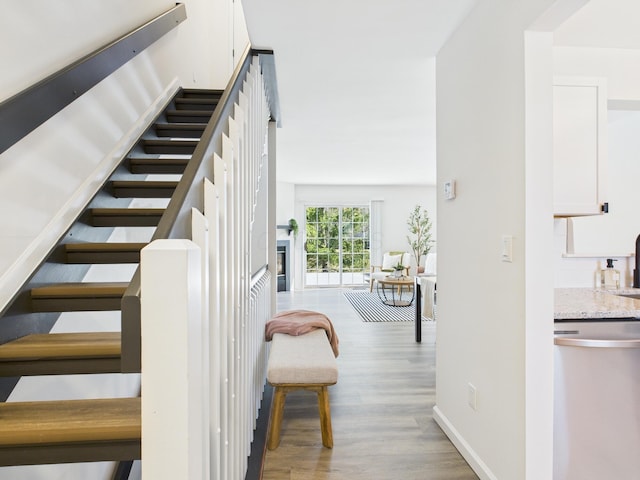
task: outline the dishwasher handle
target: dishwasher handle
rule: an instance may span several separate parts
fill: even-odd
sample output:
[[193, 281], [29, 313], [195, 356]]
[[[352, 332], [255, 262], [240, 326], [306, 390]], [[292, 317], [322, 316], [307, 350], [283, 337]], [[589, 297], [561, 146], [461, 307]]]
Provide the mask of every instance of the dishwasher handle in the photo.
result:
[[554, 340], [554, 344], [560, 346], [595, 348], [640, 348], [640, 338], [620, 339], [601, 339], [557, 337]]

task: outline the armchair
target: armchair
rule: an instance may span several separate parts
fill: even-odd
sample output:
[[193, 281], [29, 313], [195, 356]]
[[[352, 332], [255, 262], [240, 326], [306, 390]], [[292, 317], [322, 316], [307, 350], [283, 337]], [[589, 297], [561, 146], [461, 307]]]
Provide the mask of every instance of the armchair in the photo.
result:
[[394, 271], [394, 266], [399, 263], [404, 266], [404, 274], [408, 276], [410, 265], [410, 255], [408, 252], [396, 251], [392, 251], [388, 252], [385, 252], [383, 256], [382, 265], [371, 265], [369, 281], [370, 285], [370, 292], [372, 292], [374, 283], [376, 280], [383, 279]]

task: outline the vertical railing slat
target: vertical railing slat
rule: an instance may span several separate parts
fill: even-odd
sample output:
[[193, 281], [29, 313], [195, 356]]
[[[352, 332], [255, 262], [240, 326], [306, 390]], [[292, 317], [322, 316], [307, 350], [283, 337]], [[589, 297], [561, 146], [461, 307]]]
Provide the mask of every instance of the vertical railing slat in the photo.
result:
[[203, 409], [201, 422], [202, 446], [201, 457], [207, 461], [203, 463], [203, 479], [211, 479], [210, 468], [210, 382], [211, 378], [210, 371], [210, 351], [209, 332], [210, 328], [209, 289], [210, 270], [209, 265], [209, 225], [207, 219], [201, 212], [193, 207], [192, 212], [192, 241], [199, 247], [201, 255], [201, 289], [202, 293], [201, 312], [202, 317], [200, 330], [201, 356], [201, 383], [200, 394], [202, 398]]
[[236, 236], [235, 226], [236, 222], [235, 207], [235, 173], [233, 148], [228, 136], [222, 135], [222, 158], [225, 164], [227, 197], [226, 208], [226, 222], [227, 232], [226, 253], [228, 262], [225, 281], [227, 285], [227, 297], [224, 301], [227, 305], [227, 316], [225, 320], [227, 347], [227, 415], [225, 419], [226, 425], [225, 431], [226, 435], [225, 445], [226, 449], [225, 459], [228, 479], [236, 479], [233, 458], [234, 435], [233, 428], [235, 417], [235, 407], [234, 403], [235, 393], [234, 363], [235, 353], [235, 339], [234, 322], [237, 317], [236, 280], [237, 265], [235, 259], [236, 250], [235, 246]]
[[[224, 282], [220, 282], [223, 271], [221, 254], [223, 250], [221, 216], [224, 192], [222, 188], [224, 181], [220, 182], [221, 185], [215, 185], [209, 180], [205, 178], [204, 187], [204, 205], [205, 215], [211, 227], [209, 237], [209, 266], [210, 276], [209, 289], [210, 333], [209, 337], [210, 349], [210, 419], [211, 431], [210, 436], [211, 480], [222, 480], [222, 455], [224, 442], [221, 434], [223, 413], [224, 377], [223, 372], [227, 366], [225, 358], [226, 353], [225, 342], [220, 341], [222, 337], [221, 319], [223, 314], [221, 298], [224, 298]], [[214, 174], [220, 179], [224, 179], [224, 170], [220, 157], [214, 155]]]

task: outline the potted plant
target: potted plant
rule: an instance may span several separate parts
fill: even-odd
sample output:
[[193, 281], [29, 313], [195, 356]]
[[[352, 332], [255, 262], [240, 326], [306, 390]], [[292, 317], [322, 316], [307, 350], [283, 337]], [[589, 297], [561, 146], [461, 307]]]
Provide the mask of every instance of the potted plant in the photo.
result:
[[297, 221], [293, 218], [290, 218], [288, 224], [290, 233], [292, 230], [295, 238], [296, 237], [298, 232], [298, 225]]
[[407, 240], [410, 246], [417, 265], [417, 272], [422, 274], [424, 267], [420, 265], [422, 257], [427, 255], [430, 251], [432, 242], [431, 237], [431, 230], [432, 224], [427, 210], [417, 204], [411, 213], [407, 221], [407, 225], [409, 228], [410, 235], [407, 235]]
[[398, 262], [397, 264], [393, 266], [394, 271], [394, 275], [392, 276], [399, 278], [403, 276], [403, 271], [405, 270], [405, 266], [402, 263]]

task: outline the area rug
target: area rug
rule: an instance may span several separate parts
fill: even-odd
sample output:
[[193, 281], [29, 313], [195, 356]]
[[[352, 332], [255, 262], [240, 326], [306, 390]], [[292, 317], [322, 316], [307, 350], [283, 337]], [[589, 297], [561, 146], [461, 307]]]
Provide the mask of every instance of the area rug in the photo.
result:
[[403, 322], [415, 320], [415, 301], [412, 305], [405, 307], [394, 307], [383, 304], [375, 291], [371, 293], [367, 290], [344, 290], [344, 295], [359, 315], [364, 322]]

